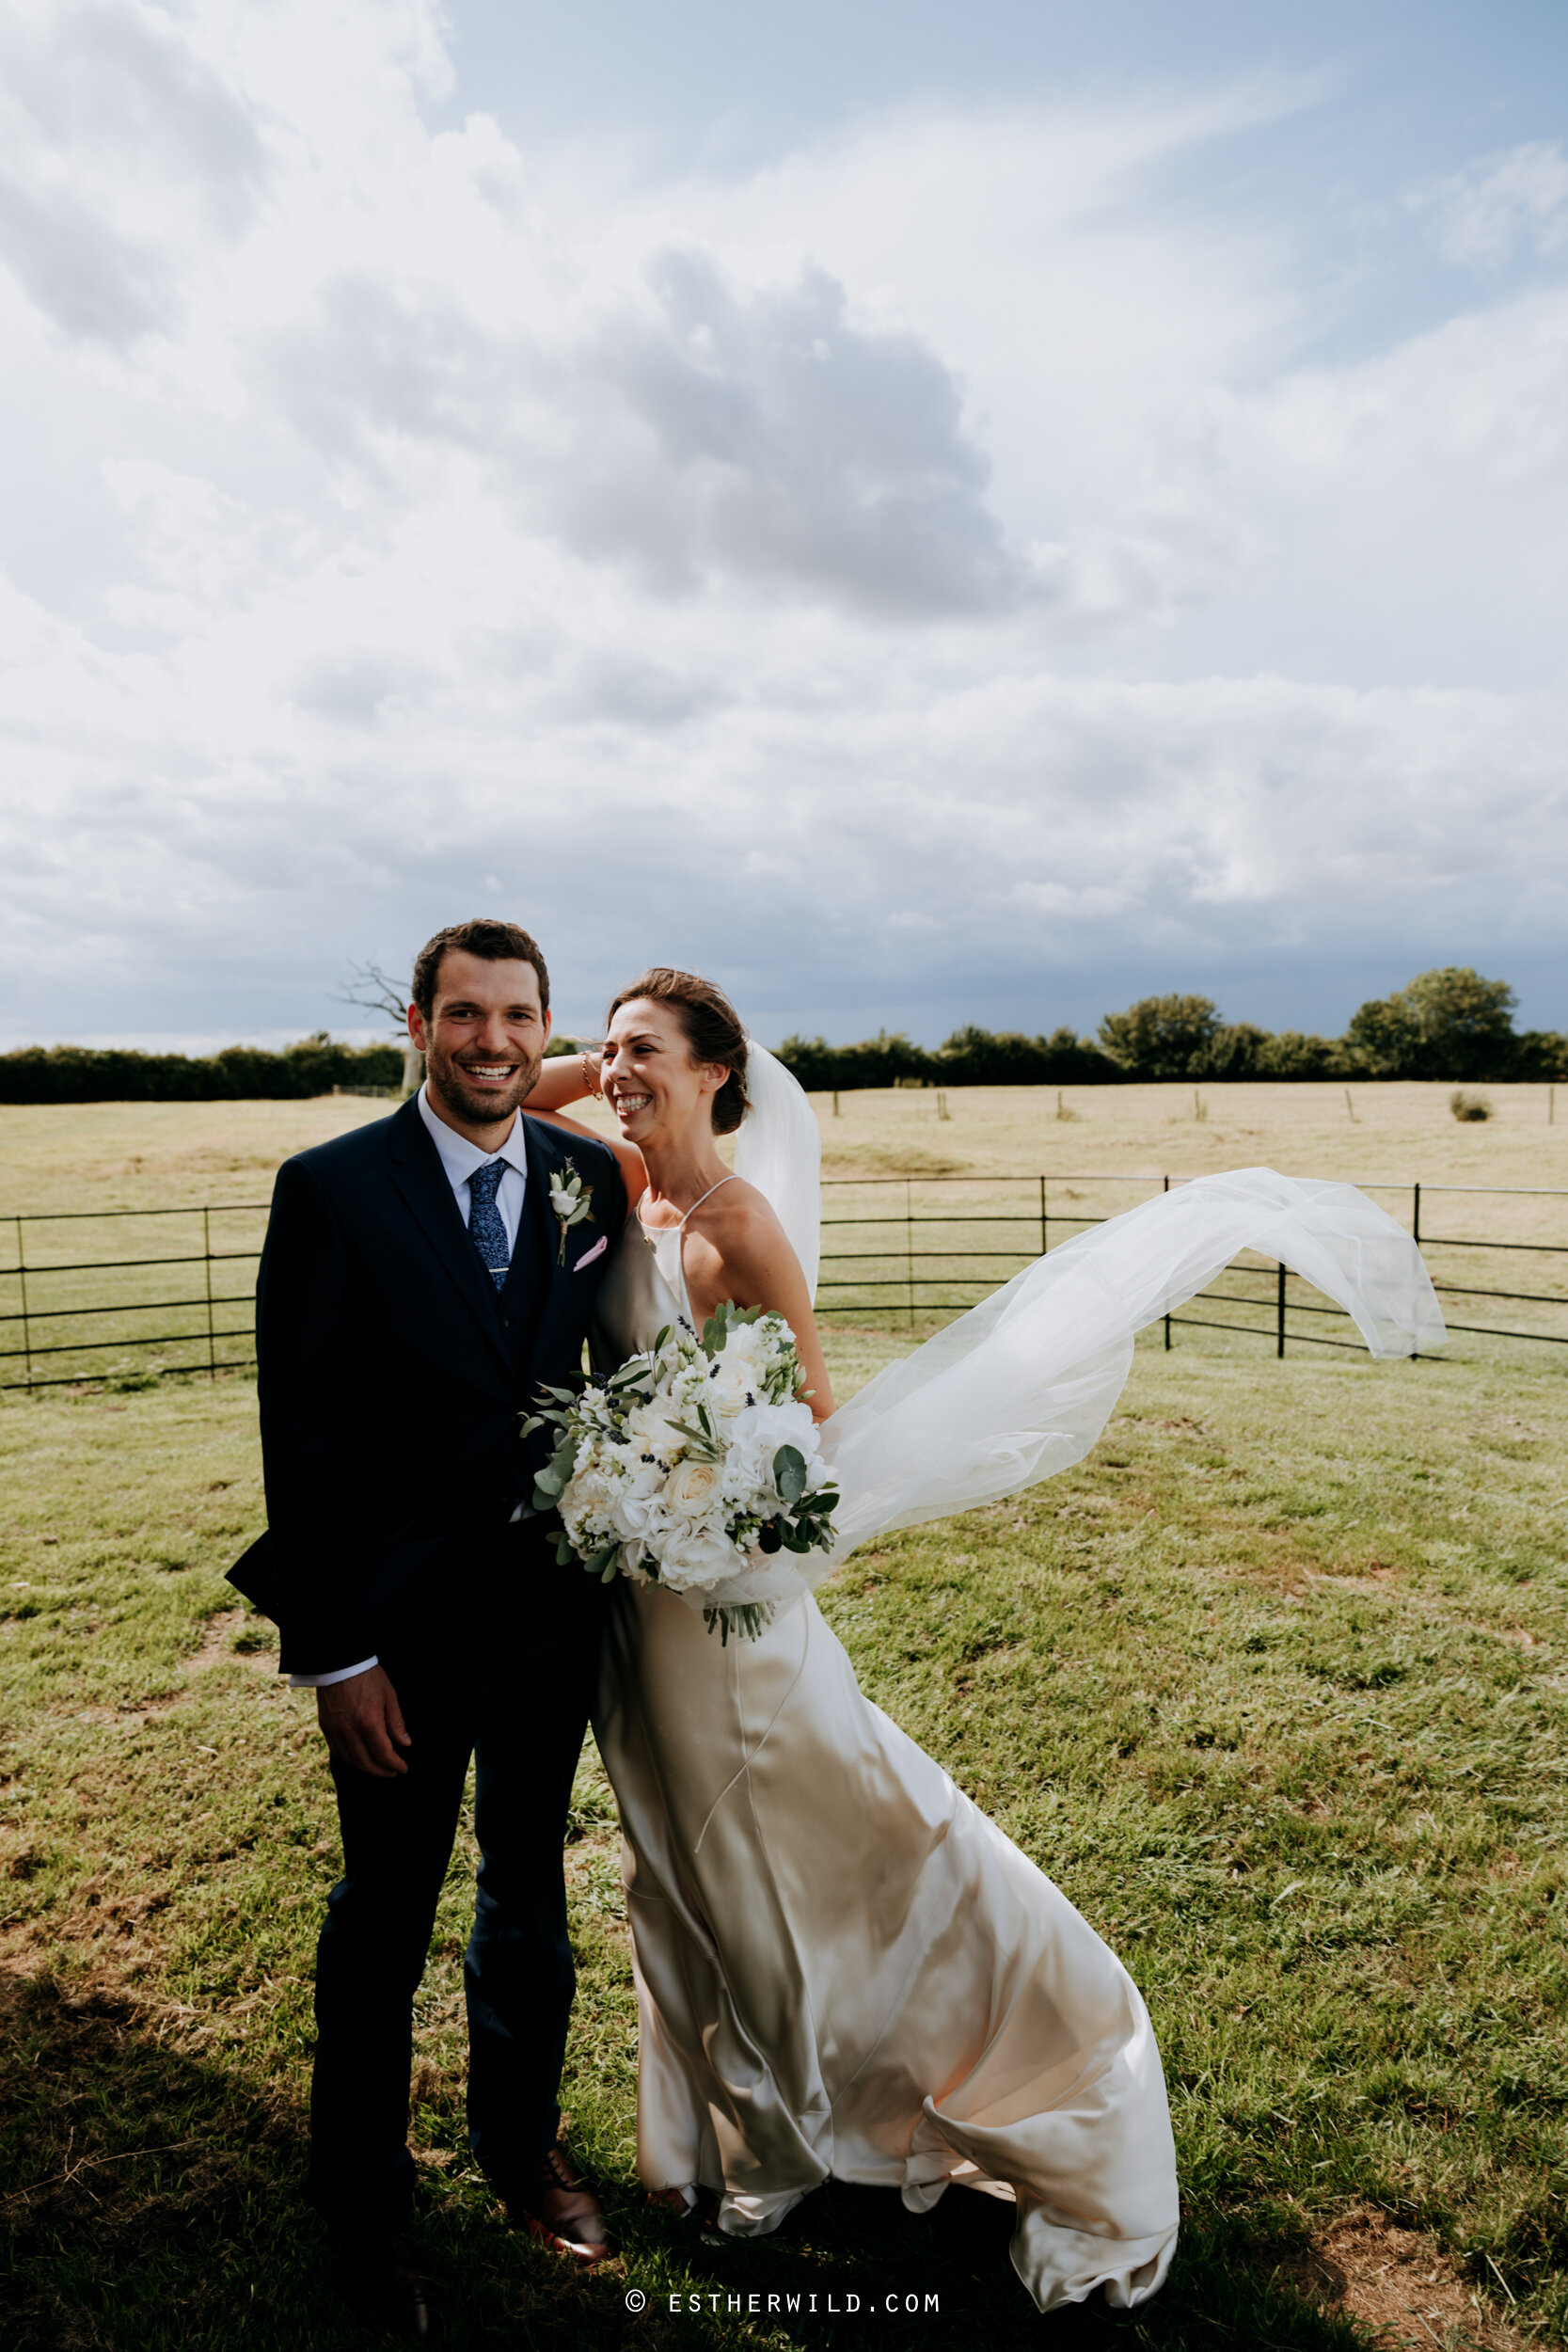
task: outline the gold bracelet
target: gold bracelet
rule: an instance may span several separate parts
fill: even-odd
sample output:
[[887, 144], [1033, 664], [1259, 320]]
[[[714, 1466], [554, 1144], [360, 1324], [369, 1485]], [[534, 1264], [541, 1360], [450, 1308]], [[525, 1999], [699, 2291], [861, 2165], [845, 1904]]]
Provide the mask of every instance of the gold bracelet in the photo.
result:
[[590, 1053], [585, 1051], [581, 1056], [582, 1071], [586, 1091], [594, 1098], [601, 1101], [605, 1100], [602, 1086], [594, 1075], [591, 1074], [591, 1067], [595, 1057]]

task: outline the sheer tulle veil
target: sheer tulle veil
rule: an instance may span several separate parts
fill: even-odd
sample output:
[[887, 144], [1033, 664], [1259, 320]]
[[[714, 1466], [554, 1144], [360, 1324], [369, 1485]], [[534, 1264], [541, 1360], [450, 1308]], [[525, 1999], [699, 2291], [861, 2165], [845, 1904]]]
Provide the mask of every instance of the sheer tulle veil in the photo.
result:
[[[822, 1449], [842, 1487], [834, 1551], [798, 1562], [776, 1555], [703, 1597], [707, 1603], [794, 1598], [861, 1544], [879, 1534], [995, 1502], [1082, 1460], [1102, 1432], [1131, 1369], [1135, 1333], [1192, 1298], [1243, 1248], [1285, 1263], [1351, 1314], [1374, 1358], [1430, 1352], [1446, 1342], [1442, 1314], [1417, 1244], [1354, 1186], [1254, 1168], [1198, 1178], [1086, 1230], [1034, 1263], [902, 1360], [888, 1366], [822, 1424]], [[761, 1189], [780, 1216], [815, 1293], [819, 1262], [820, 1136], [816, 1117], [797, 1080], [773, 1055], [748, 1040], [749, 1114], [738, 1132], [735, 1169]]]
[[736, 1137], [735, 1171], [763, 1193], [780, 1220], [799, 1260], [815, 1301], [819, 1267], [821, 1203], [820, 1175], [821, 1143], [817, 1120], [803, 1090], [787, 1068], [755, 1040], [748, 1037], [746, 1089], [749, 1108]]

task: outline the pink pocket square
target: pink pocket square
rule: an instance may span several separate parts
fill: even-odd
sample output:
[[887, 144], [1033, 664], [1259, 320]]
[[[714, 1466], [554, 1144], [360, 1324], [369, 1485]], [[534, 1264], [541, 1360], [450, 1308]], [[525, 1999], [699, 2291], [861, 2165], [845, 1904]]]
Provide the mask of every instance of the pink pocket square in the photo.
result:
[[591, 1264], [607, 1250], [609, 1239], [608, 1235], [604, 1235], [576, 1262], [570, 1271], [577, 1272]]

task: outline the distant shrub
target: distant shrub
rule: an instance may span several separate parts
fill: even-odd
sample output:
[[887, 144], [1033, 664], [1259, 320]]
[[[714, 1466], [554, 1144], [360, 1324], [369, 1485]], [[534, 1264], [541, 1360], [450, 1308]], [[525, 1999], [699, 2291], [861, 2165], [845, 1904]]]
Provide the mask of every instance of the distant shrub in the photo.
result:
[[952, 1033], [934, 1057], [942, 1083], [963, 1085], [1097, 1084], [1116, 1080], [1120, 1073], [1094, 1043], [1081, 1039], [1068, 1026], [1060, 1026], [1048, 1037], [1010, 1032], [993, 1033], [972, 1025]]
[[1511, 1025], [1515, 995], [1508, 982], [1485, 979], [1471, 967], [1444, 967], [1420, 974], [1386, 999], [1366, 1002], [1350, 1020], [1346, 1041], [1365, 1075], [1386, 1078], [1497, 1079], [1508, 1075], [1518, 1042]]
[[1266, 1036], [1257, 1054], [1252, 1073], [1257, 1078], [1290, 1081], [1332, 1080], [1357, 1073], [1354, 1062], [1341, 1041], [1289, 1030]]
[[1449, 1096], [1449, 1109], [1455, 1120], [1462, 1122], [1484, 1121], [1493, 1116], [1493, 1107], [1489, 1099], [1483, 1095], [1470, 1092], [1463, 1089], [1456, 1089]]
[[993, 1033], [972, 1025], [957, 1031], [934, 1053], [897, 1033], [881, 1032], [874, 1039], [843, 1046], [791, 1035], [778, 1049], [778, 1055], [807, 1091], [842, 1091], [871, 1088], [989, 1085], [1093, 1084], [1117, 1080], [1120, 1073], [1095, 1045], [1062, 1026], [1047, 1038], [1010, 1032]]
[[391, 1044], [356, 1048], [319, 1033], [279, 1052], [237, 1045], [206, 1057], [64, 1046], [22, 1048], [0, 1056], [0, 1104], [65, 1104], [115, 1101], [222, 1100], [290, 1100], [330, 1094], [334, 1087], [395, 1089], [403, 1076], [403, 1051]]
[[[1213, 1000], [1196, 994], [1172, 993], [1140, 1000], [1123, 1012], [1107, 1014], [1100, 1024], [1099, 1038], [1104, 1052], [1130, 1079], [1160, 1081], [1209, 1074], [1210, 1059], [1223, 1028]], [[1244, 1057], [1245, 1040], [1236, 1049]]]

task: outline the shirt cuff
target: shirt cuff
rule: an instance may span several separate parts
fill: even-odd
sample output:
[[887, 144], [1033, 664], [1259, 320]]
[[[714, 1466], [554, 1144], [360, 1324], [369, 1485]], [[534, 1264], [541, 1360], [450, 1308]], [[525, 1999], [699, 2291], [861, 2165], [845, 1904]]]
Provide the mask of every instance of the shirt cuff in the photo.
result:
[[291, 1688], [321, 1688], [329, 1686], [364, 1673], [378, 1663], [378, 1657], [372, 1656], [360, 1663], [350, 1667], [321, 1674], [292, 1673], [289, 1679]]

